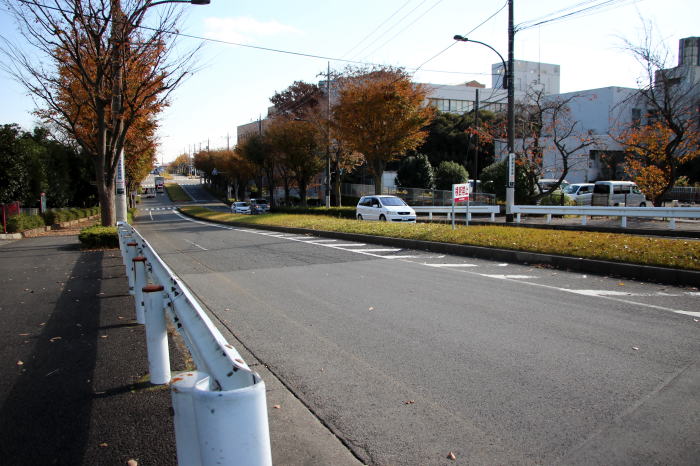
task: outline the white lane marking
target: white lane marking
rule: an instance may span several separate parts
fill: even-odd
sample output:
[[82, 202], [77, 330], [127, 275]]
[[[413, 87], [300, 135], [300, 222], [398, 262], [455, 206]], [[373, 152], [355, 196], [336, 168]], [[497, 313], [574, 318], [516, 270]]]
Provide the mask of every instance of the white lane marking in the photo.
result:
[[202, 250], [207, 251], [207, 249], [198, 244], [193, 242], [189, 240], [185, 240], [185, 241]]
[[[700, 312], [694, 312], [660, 306], [599, 294], [590, 297], [644, 307], [696, 317], [700, 317]], [[519, 280], [510, 278], [503, 276], [502, 280], [511, 281], [515, 283], [548, 289], [563, 292], [576, 294], [579, 290], [563, 288], [544, 284]], [[234, 228], [212, 223], [196, 220], [182, 215], [173, 208], [174, 213], [185, 220], [204, 225], [230, 230], [252, 233], [263, 233], [260, 231], [246, 229]], [[357, 249], [347, 249], [341, 248], [334, 244], [321, 244], [319, 246], [327, 247], [366, 255], [378, 258], [386, 259], [388, 257]], [[491, 278], [487, 275], [471, 271], [457, 268], [458, 272], [465, 273], [482, 277]], [[422, 265], [430, 266], [430, 264], [411, 261], [405, 261]], [[688, 292], [689, 295], [698, 296], [700, 292]], [[288, 238], [293, 241], [301, 241]], [[509, 264], [503, 264], [500, 266], [506, 266]]]
[[309, 240], [305, 241], [306, 243], [313, 244], [328, 243], [337, 242], [337, 240], [333, 239], [319, 239], [317, 240]]
[[153, 218], [152, 211], [149, 210], [149, 215], [152, 222], [153, 220]]
[[497, 265], [497, 266], [502, 267], [506, 267], [510, 265], [507, 263], [502, 263]]
[[448, 263], [444, 264], [435, 264], [425, 263], [422, 265], [430, 266], [428, 267], [445, 268], [451, 268], [472, 267], [477, 267], [477, 265], [475, 264], [461, 263], [463, 264], [452, 264]]
[[409, 259], [422, 257], [418, 255], [389, 255], [387, 256], [383, 256], [384, 258], [389, 259]]
[[[353, 247], [359, 247], [366, 246], [366, 244], [364, 243], [346, 243], [344, 244], [338, 244], [328, 245], [336, 248]], [[347, 249], [350, 250], [352, 249]]]
[[[401, 249], [391, 248], [392, 249], [386, 248], [373, 248], [371, 249], [343, 249], [343, 250], [355, 252], [362, 252], [366, 253], [371, 252], [396, 252], [401, 251]], [[320, 244], [318, 245], [325, 246], [324, 244]]]
[[511, 275], [491, 274], [479, 274], [485, 277], [493, 278], [498, 279], [534, 279], [539, 277], [524, 275]]

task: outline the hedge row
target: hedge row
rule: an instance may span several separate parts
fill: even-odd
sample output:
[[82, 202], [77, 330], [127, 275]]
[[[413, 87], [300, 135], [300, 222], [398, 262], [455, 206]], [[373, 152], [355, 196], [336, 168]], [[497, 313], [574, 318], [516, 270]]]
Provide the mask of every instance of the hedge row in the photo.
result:
[[355, 206], [350, 207], [332, 207], [328, 208], [324, 207], [276, 207], [274, 210], [275, 213], [298, 214], [315, 215], [324, 215], [338, 218], [355, 219]]
[[99, 207], [93, 207], [91, 208], [86, 208], [82, 209], [74, 208], [53, 209], [44, 213], [43, 216], [47, 225], [51, 225], [67, 221], [74, 220], [99, 214]]
[[40, 215], [29, 215], [21, 214], [7, 218], [7, 232], [12, 233], [21, 232], [62, 222], [79, 219], [99, 214], [99, 207], [81, 209], [75, 208], [53, 209]]
[[82, 229], [79, 235], [79, 240], [83, 248], [88, 249], [119, 248], [119, 245], [117, 231], [116, 227], [105, 227], [98, 225]]

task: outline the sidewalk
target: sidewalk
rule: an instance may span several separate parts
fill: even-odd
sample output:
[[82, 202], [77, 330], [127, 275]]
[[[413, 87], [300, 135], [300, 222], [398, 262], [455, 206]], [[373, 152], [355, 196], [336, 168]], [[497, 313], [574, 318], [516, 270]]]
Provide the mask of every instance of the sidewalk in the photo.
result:
[[[133, 298], [128, 294], [125, 272], [119, 250], [80, 251], [76, 231], [63, 230], [17, 241], [0, 241], [0, 313], [4, 324], [0, 330], [0, 362], [4, 368], [0, 386], [0, 463], [10, 465], [126, 465], [130, 459], [142, 465], [177, 465], [170, 393], [168, 387], [155, 387], [149, 384], [144, 327], [135, 323]], [[355, 465], [360, 464], [344, 445], [271, 373], [251, 355], [224, 329], [220, 329], [226, 339], [238, 349], [250, 366], [259, 372], [266, 384], [273, 462], [279, 465]], [[175, 371], [186, 370], [186, 352], [170, 338], [171, 369]]]

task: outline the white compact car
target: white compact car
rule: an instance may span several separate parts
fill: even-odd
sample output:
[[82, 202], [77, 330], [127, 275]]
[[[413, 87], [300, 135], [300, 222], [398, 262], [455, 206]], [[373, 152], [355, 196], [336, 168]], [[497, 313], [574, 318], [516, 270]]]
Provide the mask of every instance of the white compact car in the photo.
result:
[[231, 211], [232, 213], [241, 214], [250, 214], [251, 212], [250, 205], [246, 202], [233, 202], [231, 205]]
[[363, 196], [359, 201], [356, 208], [356, 218], [359, 220], [372, 220], [398, 222], [416, 222], [416, 212], [399, 197], [387, 195], [375, 195], [373, 196]]

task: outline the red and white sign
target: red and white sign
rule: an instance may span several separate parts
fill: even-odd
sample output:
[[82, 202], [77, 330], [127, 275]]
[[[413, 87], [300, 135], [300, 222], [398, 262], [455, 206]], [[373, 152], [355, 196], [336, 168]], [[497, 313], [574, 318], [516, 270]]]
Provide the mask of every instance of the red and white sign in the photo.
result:
[[468, 201], [470, 196], [470, 187], [468, 183], [463, 184], [453, 184], [453, 196], [454, 202]]

